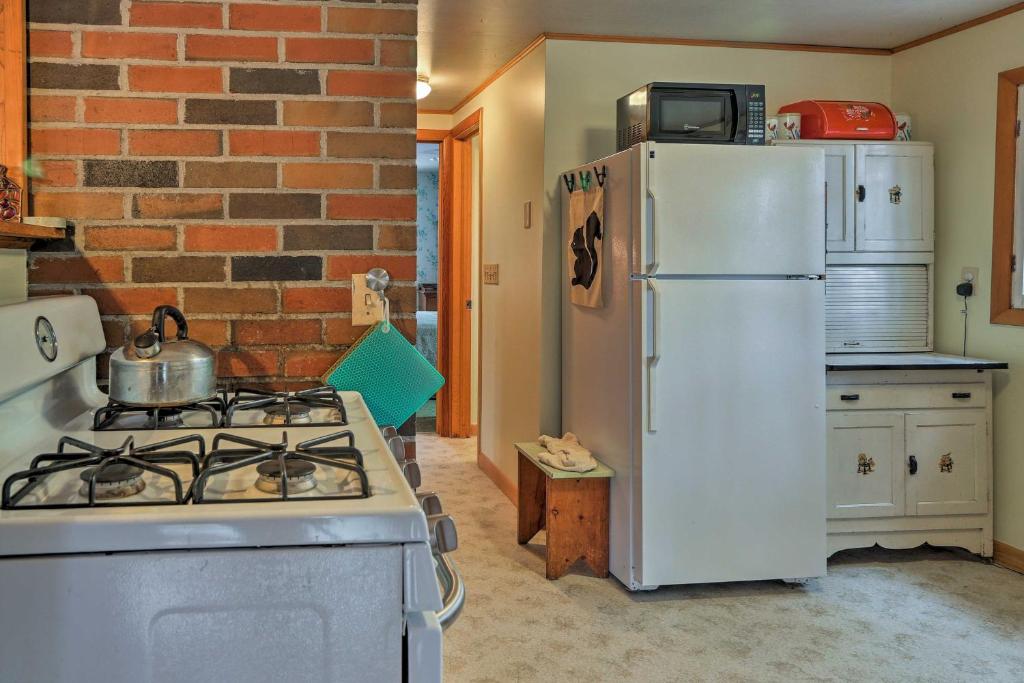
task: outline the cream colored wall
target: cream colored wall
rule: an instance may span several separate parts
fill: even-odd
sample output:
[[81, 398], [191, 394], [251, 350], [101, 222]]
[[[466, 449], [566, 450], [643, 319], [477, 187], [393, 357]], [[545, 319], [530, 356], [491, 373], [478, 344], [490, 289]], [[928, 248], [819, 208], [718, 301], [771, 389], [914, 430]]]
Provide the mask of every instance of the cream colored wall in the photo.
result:
[[499, 285], [481, 285], [479, 302], [483, 333], [480, 342], [480, 389], [479, 442], [481, 451], [513, 484], [516, 479], [516, 462], [512, 442], [534, 439], [545, 426], [540, 415], [540, 399], [545, 386], [537, 344], [541, 334], [539, 311], [543, 295], [538, 269], [544, 247], [541, 228], [523, 229], [523, 203], [531, 200], [536, 208], [543, 202], [544, 102], [545, 51], [542, 46], [514, 66], [452, 117], [455, 125], [478, 109], [483, 108], [481, 263], [498, 263], [500, 270]]
[[936, 221], [936, 350], [957, 353], [962, 350], [962, 304], [953, 291], [963, 265], [980, 267], [979, 287], [969, 302], [968, 354], [1009, 361], [1011, 370], [995, 373], [995, 539], [1024, 549], [1024, 327], [992, 325], [989, 321], [997, 73], [1024, 65], [1024, 12], [1019, 12], [895, 55], [893, 61], [895, 107], [912, 114], [914, 138], [935, 143]]
[[609, 43], [549, 40], [548, 44], [545, 163], [546, 221], [556, 220], [560, 213], [559, 172], [615, 152], [616, 99], [651, 81], [676, 81], [766, 84], [767, 112], [775, 112], [783, 104], [807, 98], [869, 100], [889, 103], [891, 98], [891, 57], [881, 56], [690, 46]]
[[449, 130], [453, 127], [452, 116], [447, 114], [431, 114], [417, 113], [417, 129], [442, 130]]
[[27, 285], [26, 252], [22, 249], [0, 249], [0, 305], [25, 301], [27, 297]]

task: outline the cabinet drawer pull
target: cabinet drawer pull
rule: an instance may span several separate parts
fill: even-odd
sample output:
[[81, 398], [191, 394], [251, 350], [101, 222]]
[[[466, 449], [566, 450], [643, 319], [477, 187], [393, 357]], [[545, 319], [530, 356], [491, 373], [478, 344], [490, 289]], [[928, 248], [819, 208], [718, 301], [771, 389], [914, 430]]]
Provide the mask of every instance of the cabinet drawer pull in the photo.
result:
[[970, 399], [972, 395], [970, 392], [952, 392], [952, 399]]
[[916, 474], [918, 470], [918, 464], [917, 459], [915, 455], [909, 455], [909, 473], [912, 475]]
[[842, 401], [857, 401], [861, 398], [859, 394], [842, 394], [840, 397]]

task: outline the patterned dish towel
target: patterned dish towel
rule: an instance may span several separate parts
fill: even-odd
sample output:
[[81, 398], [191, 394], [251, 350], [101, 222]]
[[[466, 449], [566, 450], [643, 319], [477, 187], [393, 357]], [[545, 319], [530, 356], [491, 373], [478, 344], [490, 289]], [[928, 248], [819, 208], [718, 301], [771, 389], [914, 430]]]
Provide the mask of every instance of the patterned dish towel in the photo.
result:
[[543, 464], [561, 470], [579, 472], [586, 472], [597, 468], [597, 463], [590, 451], [582, 447], [577, 436], [571, 432], [566, 432], [562, 439], [545, 435], [539, 436], [539, 444], [547, 450], [538, 457]]

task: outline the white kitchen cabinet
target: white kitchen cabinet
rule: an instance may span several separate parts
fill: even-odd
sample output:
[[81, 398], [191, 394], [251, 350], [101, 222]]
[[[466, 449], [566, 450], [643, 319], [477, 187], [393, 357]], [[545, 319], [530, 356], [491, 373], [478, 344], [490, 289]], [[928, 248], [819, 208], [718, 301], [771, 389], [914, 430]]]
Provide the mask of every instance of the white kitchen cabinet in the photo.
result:
[[855, 147], [851, 144], [825, 146], [826, 186], [826, 252], [855, 252], [855, 199], [850, 190], [855, 180]]
[[827, 448], [828, 514], [830, 518], [879, 517], [903, 516], [905, 508], [905, 498], [903, 468], [904, 434], [904, 414], [895, 412], [855, 411], [834, 411], [827, 414]]
[[934, 245], [933, 186], [933, 149], [930, 143], [902, 142], [870, 143], [821, 140], [781, 141], [775, 144], [814, 146], [824, 149], [826, 165], [826, 248], [829, 253], [879, 253], [932, 252]]
[[880, 545], [889, 548], [910, 548], [926, 543], [938, 546], [958, 546], [987, 557], [992, 555], [992, 418], [991, 369], [1006, 367], [1003, 363], [935, 354], [863, 354], [859, 356], [829, 355], [827, 363], [827, 522], [829, 555], [843, 549]]
[[986, 455], [987, 420], [984, 409], [941, 411], [934, 410], [909, 413], [906, 417], [906, 450], [908, 458], [908, 471], [906, 493], [907, 513], [919, 515], [972, 514], [983, 513], [987, 507], [988, 485]]
[[857, 198], [855, 240], [857, 251], [878, 252], [928, 252], [933, 250], [934, 227], [933, 212], [933, 153], [931, 145], [915, 144], [858, 144], [856, 148], [855, 192]]

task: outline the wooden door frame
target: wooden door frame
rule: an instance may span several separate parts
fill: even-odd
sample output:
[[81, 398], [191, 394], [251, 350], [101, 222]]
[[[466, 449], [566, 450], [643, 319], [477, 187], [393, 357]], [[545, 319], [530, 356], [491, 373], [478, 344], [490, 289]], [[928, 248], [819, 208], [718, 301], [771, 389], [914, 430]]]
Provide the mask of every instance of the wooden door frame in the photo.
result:
[[[471, 436], [472, 315], [466, 304], [472, 297], [472, 137], [482, 134], [482, 110], [477, 110], [449, 131], [421, 129], [417, 131], [417, 142], [434, 142], [440, 144], [438, 230], [439, 271], [438, 306], [438, 370], [447, 381], [437, 395], [436, 432], [441, 436], [460, 438]], [[482, 140], [481, 136], [480, 156], [482, 162]]]
[[[8, 167], [8, 177], [22, 187], [22, 211], [28, 214], [27, 199], [28, 187], [23, 167], [27, 154], [27, 142], [26, 23], [24, 2], [4, 2], [0, 10], [0, 29], [3, 33], [3, 46], [0, 56], [5, 66], [2, 70], [2, 80], [0, 84], [3, 94], [2, 118], [0, 122], [3, 132], [0, 136], [0, 162]], [[20, 68], [9, 68], [20, 64]]]

